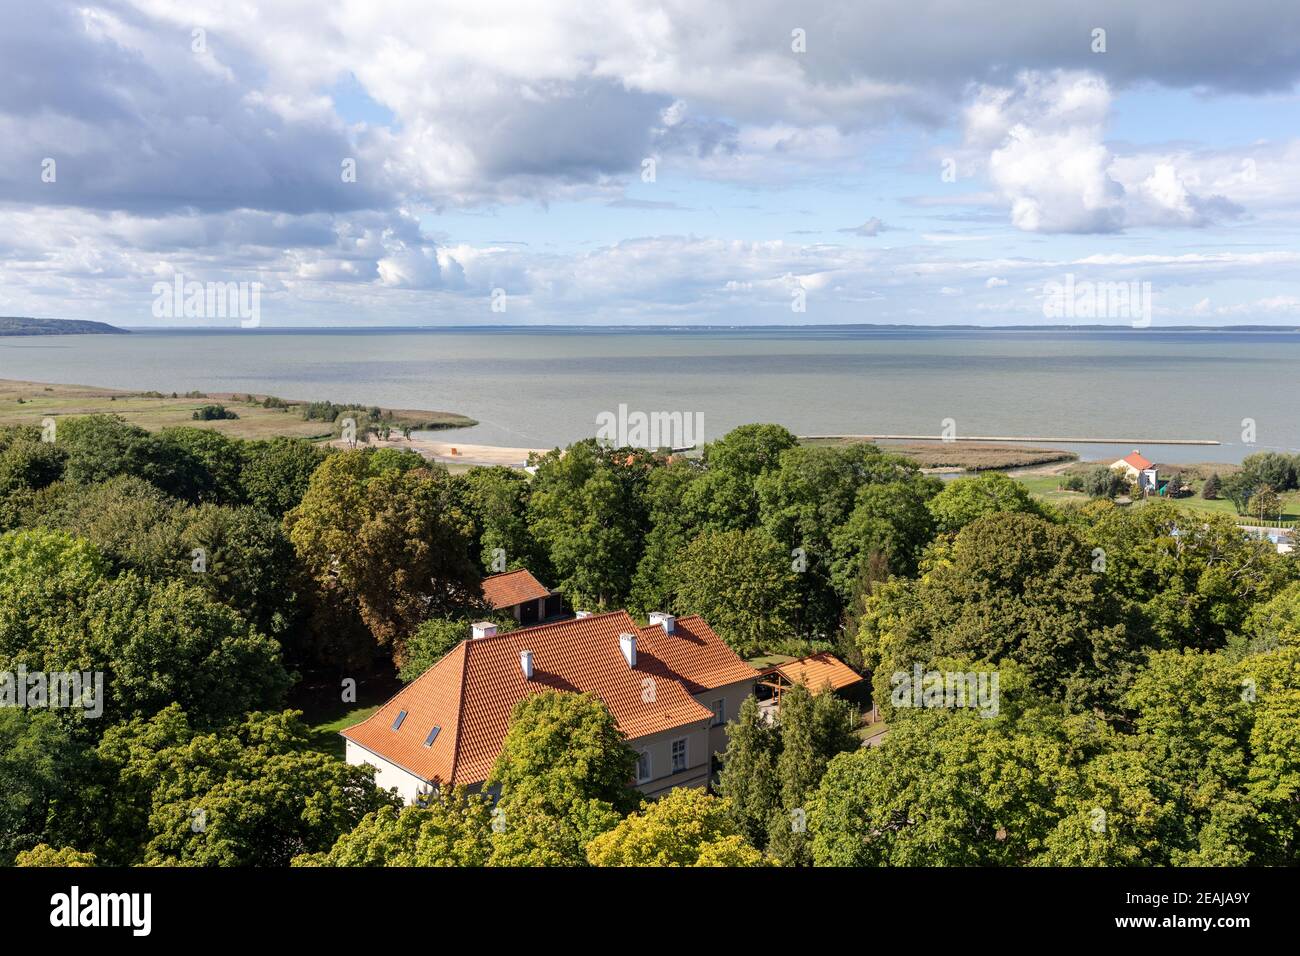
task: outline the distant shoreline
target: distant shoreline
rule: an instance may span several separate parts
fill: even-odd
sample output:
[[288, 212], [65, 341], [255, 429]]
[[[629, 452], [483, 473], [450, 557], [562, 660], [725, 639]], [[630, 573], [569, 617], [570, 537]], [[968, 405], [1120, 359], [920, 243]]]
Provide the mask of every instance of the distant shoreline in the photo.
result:
[[103, 322], [88, 320], [0, 316], [0, 336], [35, 336], [93, 334], [111, 334], [120, 335], [131, 334], [127, 330]]
[[[527, 325], [390, 325], [262, 326], [253, 330], [227, 325], [143, 326], [124, 325], [116, 326], [85, 320], [48, 319], [35, 321], [96, 325], [116, 333], [182, 333], [259, 335], [274, 334], [458, 332], [463, 333], [529, 333], [568, 332], [593, 334], [634, 333], [642, 334], [744, 332], [845, 332], [912, 333], [922, 332], [1023, 333], [1113, 333], [1136, 334], [1186, 333], [1205, 334], [1300, 334], [1300, 326], [1247, 324], [1227, 326], [1172, 325], [1135, 328], [1126, 324], [1046, 324], [988, 325], [952, 324], [925, 325], [860, 323], [826, 324], [681, 325], [677, 324], [616, 325], [547, 324]], [[0, 327], [0, 337], [28, 333], [6, 332]], [[48, 334], [77, 334], [70, 330]]]

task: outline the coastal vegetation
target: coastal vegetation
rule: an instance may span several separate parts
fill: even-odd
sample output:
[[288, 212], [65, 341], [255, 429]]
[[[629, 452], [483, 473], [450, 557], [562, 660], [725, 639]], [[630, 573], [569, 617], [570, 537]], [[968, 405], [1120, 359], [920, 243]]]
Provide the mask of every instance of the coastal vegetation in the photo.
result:
[[[343, 421], [350, 418], [358, 441], [370, 433], [383, 434], [458, 428], [476, 424], [475, 420], [450, 412], [390, 409], [354, 404], [291, 400], [274, 396], [232, 393], [135, 391], [0, 379], [0, 425], [38, 425], [46, 418], [110, 414], [152, 432], [202, 421], [204, 426], [233, 438], [252, 439], [287, 437], [320, 440], [339, 437]], [[213, 414], [220, 407], [228, 414]]]
[[[1057, 449], [959, 440], [952, 441], [881, 443], [882, 450], [908, 458], [924, 469], [948, 470], [972, 472], [1026, 468], [1077, 460], [1077, 453]], [[810, 439], [807, 444], [841, 445], [855, 443], [851, 440]]]
[[126, 330], [98, 321], [6, 316], [0, 316], [0, 336], [58, 335], [73, 334], [129, 334]]
[[[102, 710], [0, 707], [0, 863], [103, 865], [1295, 865], [1300, 845], [1300, 563], [1241, 532], [1234, 515], [1188, 507], [1231, 503], [1194, 496], [1127, 507], [1077, 491], [1046, 501], [1022, 481], [995, 472], [944, 483], [907, 458], [871, 444], [804, 445], [780, 425], [742, 425], [689, 459], [586, 441], [532, 457], [533, 476], [494, 466], [454, 474], [406, 449], [328, 448], [290, 437], [245, 440], [192, 424], [149, 430], [110, 414], [62, 418], [53, 437], [34, 425], [0, 427], [0, 671], [102, 672]], [[636, 760], [601, 700], [553, 689], [520, 702], [489, 780], [497, 800], [451, 788], [405, 807], [287, 705], [309, 695], [353, 715], [370, 704], [356, 690], [411, 679], [493, 612], [482, 602], [481, 578], [504, 567], [525, 567], [560, 590], [570, 608], [701, 613], [733, 648], [747, 656], [833, 651], [868, 676], [888, 731], [865, 749], [854, 705], [796, 683], [770, 723], [752, 699], [734, 716], [715, 794], [678, 792], [646, 804], [630, 785]], [[896, 690], [900, 679], [927, 672], [996, 676], [996, 694], [976, 707], [923, 703]], [[1279, 477], [1252, 462], [1242, 472]]]

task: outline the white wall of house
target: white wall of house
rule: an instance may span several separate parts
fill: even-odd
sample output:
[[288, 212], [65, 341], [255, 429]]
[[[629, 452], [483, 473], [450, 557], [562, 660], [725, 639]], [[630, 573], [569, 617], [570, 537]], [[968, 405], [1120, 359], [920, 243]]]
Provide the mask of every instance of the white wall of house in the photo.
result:
[[[674, 787], [704, 787], [708, 784], [710, 766], [709, 733], [707, 722], [702, 722], [626, 741], [634, 752], [647, 754], [650, 762], [649, 779], [637, 781], [637, 789], [647, 797], [659, 797]], [[674, 773], [672, 761], [673, 742], [686, 741], [686, 769]]]
[[413, 803], [421, 793], [428, 789], [425, 781], [413, 774], [349, 740], [345, 740], [346, 744], [345, 754], [346, 763], [359, 766], [367, 764], [377, 769], [375, 784], [382, 789], [396, 789], [405, 803]]

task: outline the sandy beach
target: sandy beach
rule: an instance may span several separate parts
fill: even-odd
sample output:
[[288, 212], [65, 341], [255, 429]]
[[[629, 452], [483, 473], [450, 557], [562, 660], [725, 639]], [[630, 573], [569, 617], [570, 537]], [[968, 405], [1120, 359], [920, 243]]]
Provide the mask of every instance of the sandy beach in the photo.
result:
[[[415, 451], [427, 458], [445, 464], [459, 464], [469, 466], [501, 465], [518, 468], [525, 466], [529, 456], [534, 451], [543, 454], [551, 449], [501, 446], [400, 438], [383, 440], [371, 435], [365, 446], [378, 448], [389, 447]], [[329, 443], [334, 447], [347, 448], [349, 443], [337, 439]]]

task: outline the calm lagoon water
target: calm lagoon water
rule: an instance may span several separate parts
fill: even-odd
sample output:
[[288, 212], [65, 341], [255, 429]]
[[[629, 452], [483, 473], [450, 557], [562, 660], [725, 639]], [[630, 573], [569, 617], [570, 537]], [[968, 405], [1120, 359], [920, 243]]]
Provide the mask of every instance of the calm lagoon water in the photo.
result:
[[[447, 433], [467, 443], [550, 446], [591, 436], [599, 413], [627, 405], [631, 410], [703, 412], [706, 439], [746, 422], [778, 422], [801, 434], [854, 433], [939, 434], [944, 419], [955, 419], [958, 435], [1218, 439], [1220, 447], [1149, 446], [1142, 451], [1161, 461], [1234, 460], [1259, 449], [1300, 451], [1300, 334], [1287, 332], [1085, 331], [959, 331], [761, 328], [738, 330], [499, 329], [138, 331], [120, 336], [0, 337], [0, 377], [134, 389], [232, 391], [460, 412], [479, 420], [479, 426]], [[1092, 458], [1131, 451], [1131, 447], [1061, 444]], [[1257, 423], [1257, 445], [1241, 442], [1245, 417]]]

